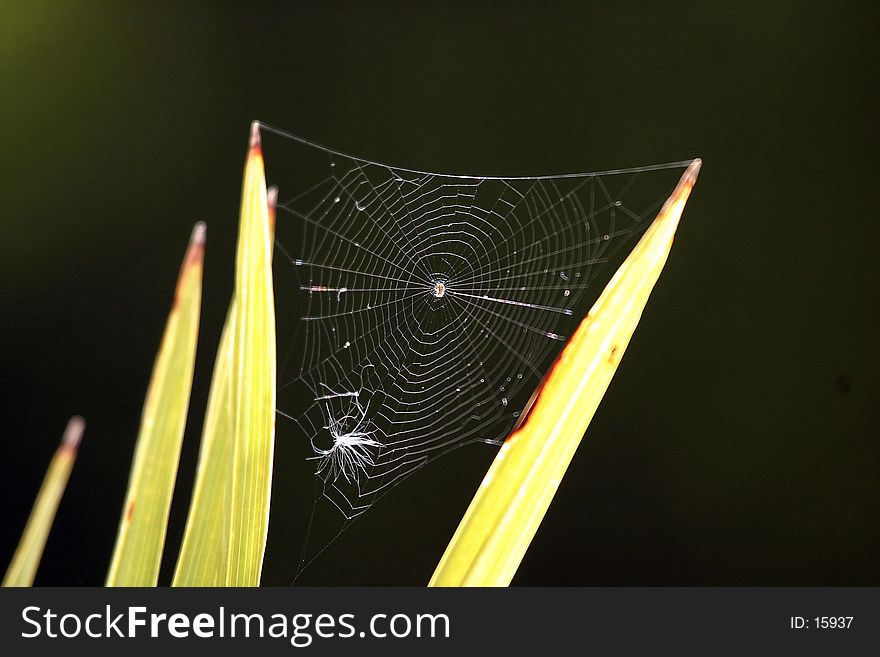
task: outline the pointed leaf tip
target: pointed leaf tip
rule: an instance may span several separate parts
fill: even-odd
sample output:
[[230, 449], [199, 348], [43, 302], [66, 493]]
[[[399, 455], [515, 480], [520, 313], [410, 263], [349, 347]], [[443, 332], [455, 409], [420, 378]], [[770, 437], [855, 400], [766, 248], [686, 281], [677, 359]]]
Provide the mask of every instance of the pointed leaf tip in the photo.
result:
[[180, 272], [177, 294], [182, 294], [185, 283], [185, 277], [193, 266], [201, 266], [204, 261], [204, 255], [206, 240], [206, 224], [203, 222], [197, 222], [193, 228], [185, 256], [184, 262]]
[[701, 158], [695, 158], [688, 167], [683, 175], [683, 180], [687, 180], [691, 186], [695, 183], [701, 168], [702, 164]]
[[85, 420], [80, 416], [74, 416], [69, 421], [62, 438], [62, 445], [72, 450], [76, 450], [80, 444], [85, 427]]
[[695, 158], [688, 166], [682, 175], [674, 190], [666, 200], [657, 217], [658, 222], [671, 219], [673, 224], [677, 224], [683, 210], [684, 206], [694, 186], [701, 168], [702, 162], [701, 158]]
[[206, 240], [206, 223], [201, 221], [196, 223], [191, 234], [190, 243], [190, 247], [203, 247]]
[[253, 121], [251, 125], [249, 147], [251, 149], [261, 149], [260, 121]]

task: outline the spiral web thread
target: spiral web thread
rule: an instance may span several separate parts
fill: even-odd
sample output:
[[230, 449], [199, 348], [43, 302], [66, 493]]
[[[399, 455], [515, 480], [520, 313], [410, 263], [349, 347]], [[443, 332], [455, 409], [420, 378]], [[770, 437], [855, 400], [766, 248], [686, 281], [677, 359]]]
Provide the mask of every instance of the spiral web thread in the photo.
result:
[[310, 442], [319, 499], [330, 501], [347, 523], [369, 509], [378, 498], [432, 460], [457, 447], [476, 442], [498, 445], [509, 434], [549, 366], [585, 312], [584, 293], [602, 266], [646, 228], [689, 161], [605, 172], [531, 177], [460, 176], [430, 173], [384, 165], [339, 153], [264, 125], [262, 130], [282, 136], [307, 155], [293, 195], [288, 178], [280, 180], [279, 224], [295, 225], [298, 233], [291, 243], [277, 239], [277, 265], [295, 269], [303, 309], [300, 334], [293, 347], [299, 367], [282, 384], [302, 383], [309, 394], [305, 411], [295, 416], [279, 407], [279, 415], [295, 421]]

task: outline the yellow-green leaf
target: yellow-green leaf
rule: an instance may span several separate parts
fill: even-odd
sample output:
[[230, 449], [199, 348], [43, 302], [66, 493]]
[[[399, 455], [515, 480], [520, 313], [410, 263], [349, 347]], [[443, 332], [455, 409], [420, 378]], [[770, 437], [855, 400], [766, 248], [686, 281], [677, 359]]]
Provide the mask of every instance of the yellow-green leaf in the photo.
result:
[[[184, 536], [172, 584], [174, 586], [225, 586], [228, 565], [229, 529], [230, 512], [226, 505], [232, 482], [229, 470], [231, 456], [232, 416], [230, 393], [233, 351], [231, 340], [236, 306], [234, 298], [230, 305], [218, 348], [203, 430], [196, 479]], [[270, 249], [273, 237], [277, 190], [271, 187], [268, 191]]]
[[231, 435], [231, 458], [229, 464], [230, 487], [228, 491], [229, 537], [226, 582], [227, 586], [255, 586], [260, 583], [268, 526], [274, 447], [276, 376], [276, 344], [269, 212], [264, 168], [258, 123], [252, 125], [250, 148], [245, 167], [236, 266], [230, 376]]
[[60, 500], [64, 492], [75, 460], [85, 424], [81, 417], [75, 416], [69, 421], [61, 442], [52, 459], [39, 491], [18, 546], [2, 582], [2, 587], [28, 587], [32, 585]]
[[430, 582], [429, 586], [505, 586], [510, 583], [614, 374], [667, 258], [680, 217], [700, 167], [700, 160], [694, 160], [650, 227], [616, 273], [568, 343], [545, 381], [524, 421], [502, 446], [449, 544]]
[[217, 353], [203, 428], [196, 479], [185, 531], [173, 580], [171, 586], [221, 586], [225, 584], [228, 543], [228, 530], [227, 489], [230, 485], [229, 470], [231, 443], [230, 371], [232, 362], [231, 332], [234, 322], [235, 304], [231, 303]]
[[205, 225], [199, 222], [194, 229], [178, 280], [173, 306], [168, 319], [148, 389], [125, 501], [107, 581], [107, 586], [156, 586], [167, 526], [168, 515], [176, 477], [191, 388], [199, 321], [205, 234]]

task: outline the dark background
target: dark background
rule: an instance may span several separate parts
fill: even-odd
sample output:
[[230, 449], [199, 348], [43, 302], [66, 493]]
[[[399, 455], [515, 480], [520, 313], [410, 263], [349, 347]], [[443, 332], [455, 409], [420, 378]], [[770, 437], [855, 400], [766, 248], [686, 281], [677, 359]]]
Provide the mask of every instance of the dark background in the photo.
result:
[[[195, 219], [209, 225], [201, 335], [190, 414], [161, 582], [168, 582], [183, 527], [214, 353], [230, 296], [240, 180], [249, 122], [256, 118], [344, 151], [416, 169], [517, 175], [625, 167], [701, 156], [705, 164], [668, 263], [628, 352], [515, 579], [515, 584], [880, 584], [878, 305], [877, 10], [840, 2], [819, 10], [796, 3], [677, 3], [646, 10], [615, 3], [458, 4], [388, 3], [231, 10], [197, 3], [12, 2], [0, 9], [0, 223], [2, 422], [0, 563], [10, 559], [44, 470], [69, 415], [80, 412], [88, 421], [87, 433], [37, 579], [37, 584], [100, 584], [109, 562], [146, 386], [188, 234]], [[393, 491], [337, 541], [300, 581], [313, 584], [425, 584], [493, 455], [489, 448], [469, 447], [442, 458]], [[311, 504], [301, 435], [280, 431], [265, 583], [290, 584], [302, 541], [299, 509]]]

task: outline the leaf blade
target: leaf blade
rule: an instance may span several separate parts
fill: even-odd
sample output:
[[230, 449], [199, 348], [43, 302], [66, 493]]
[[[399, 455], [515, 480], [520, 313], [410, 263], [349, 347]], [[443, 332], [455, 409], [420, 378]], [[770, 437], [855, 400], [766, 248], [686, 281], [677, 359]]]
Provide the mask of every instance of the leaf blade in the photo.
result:
[[694, 160], [650, 227], [612, 278], [555, 363], [524, 422], [502, 445], [431, 578], [428, 586], [505, 586], [509, 585], [612, 378], [668, 256], [679, 220], [701, 165], [700, 160]]
[[75, 416], [69, 421], [61, 444], [56, 450], [40, 488], [21, 538], [2, 582], [2, 587], [31, 587], [62, 496], [65, 490], [73, 466], [75, 462], [85, 423], [81, 417]]
[[205, 225], [200, 223], [195, 226], [180, 272], [174, 298], [149, 384], [117, 538], [106, 582], [107, 586], [155, 586], [157, 582], [191, 390], [199, 322], [205, 238]]
[[[233, 349], [231, 341], [235, 323], [236, 303], [232, 298], [218, 348], [205, 417], [195, 484], [183, 539], [171, 586], [225, 586], [228, 563], [229, 527], [228, 490], [231, 484], [228, 472], [231, 449], [232, 413], [230, 392]], [[273, 239], [277, 190], [270, 188], [268, 193], [270, 245]]]
[[229, 559], [226, 576], [227, 586], [259, 586], [268, 530], [274, 449], [276, 362], [274, 300], [271, 261], [270, 220], [264, 166], [259, 135], [259, 123], [252, 124], [250, 147], [245, 167], [238, 246], [236, 260], [235, 310], [233, 323], [231, 385], [230, 393], [232, 414], [232, 458], [230, 463], [229, 516]]

